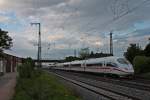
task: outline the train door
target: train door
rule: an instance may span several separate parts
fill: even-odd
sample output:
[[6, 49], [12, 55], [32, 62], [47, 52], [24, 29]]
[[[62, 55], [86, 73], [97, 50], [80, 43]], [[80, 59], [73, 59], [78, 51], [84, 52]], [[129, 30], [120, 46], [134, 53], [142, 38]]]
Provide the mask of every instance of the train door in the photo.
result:
[[82, 65], [81, 66], [83, 71], [87, 70], [86, 69], [85, 66], [86, 68], [86, 61], [83, 61]]
[[106, 73], [106, 69], [107, 65], [106, 67], [107, 62], [105, 61], [103, 61], [103, 67], [102, 65], [103, 69], [102, 67], [102, 73]]

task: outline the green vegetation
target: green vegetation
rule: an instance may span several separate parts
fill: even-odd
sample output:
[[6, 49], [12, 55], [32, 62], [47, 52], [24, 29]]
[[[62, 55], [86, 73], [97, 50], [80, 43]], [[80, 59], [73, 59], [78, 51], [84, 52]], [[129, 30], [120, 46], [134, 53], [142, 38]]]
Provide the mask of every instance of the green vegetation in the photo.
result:
[[128, 47], [127, 52], [124, 54], [125, 56], [130, 62], [131, 63], [133, 64], [133, 60], [136, 56], [140, 56], [145, 54], [144, 53], [142, 49], [138, 46], [135, 44], [130, 44], [130, 47]]
[[12, 38], [8, 36], [8, 32], [6, 31], [4, 31], [0, 29], [0, 57], [5, 55], [3, 55], [3, 50], [8, 49], [10, 49], [12, 46]]
[[10, 48], [12, 45], [12, 38], [8, 36], [8, 32], [6, 31], [4, 31], [0, 29], [0, 50], [2, 51], [4, 49], [10, 49]]
[[[132, 63], [134, 67], [135, 73], [136, 74], [150, 73], [150, 42], [145, 48], [143, 51], [139, 46], [138, 46], [135, 44], [130, 44], [130, 48], [129, 46], [126, 53], [125, 52], [125, 57]], [[145, 76], [148, 74], [143, 75]], [[148, 75], [149, 78], [149, 74]]]
[[146, 73], [150, 72], [150, 57], [140, 56], [136, 56], [133, 61], [133, 64], [135, 71], [136, 74], [145, 73]]
[[80, 59], [94, 58], [98, 58], [103, 57], [114, 56], [112, 54], [106, 53], [101, 53], [103, 52], [99, 53], [94, 53], [92, 50], [91, 52], [89, 48], [84, 48], [80, 50], [80, 54], [78, 55], [80, 55]]
[[29, 57], [24, 63], [23, 65], [19, 66], [18, 71], [19, 69], [19, 76], [17, 81], [16, 92], [14, 96], [13, 100], [76, 100], [80, 98], [73, 95], [75, 94], [70, 90], [65, 87], [56, 77], [51, 74], [49, 74], [45, 72], [39, 71], [37, 68], [36, 71], [33, 63], [33, 62]]
[[140, 77], [144, 78], [145, 79], [150, 79], [150, 71], [149, 73], [145, 73], [140, 75]]
[[30, 78], [35, 75], [32, 74], [36, 74], [34, 72], [36, 71], [34, 69], [35, 67], [34, 63], [31, 58], [27, 58], [21, 66], [18, 66], [19, 78]]
[[77, 60], [81, 60], [81, 58], [80, 57], [68, 56], [70, 57], [66, 57], [64, 61], [67, 62], [69, 62]]
[[94, 53], [92, 50], [91, 52], [89, 48], [82, 48], [79, 53], [79, 57], [73, 56], [69, 56], [64, 59], [65, 62], [69, 62], [77, 60], [82, 60], [92, 58], [98, 58], [103, 57], [114, 56], [112, 54], [106, 53], [101, 53], [103, 52], [99, 53]]
[[85, 59], [90, 55], [90, 51], [89, 48], [82, 48], [80, 51], [80, 57], [81, 59]]
[[150, 57], [150, 42], [145, 48], [144, 50], [145, 54], [145, 56]]

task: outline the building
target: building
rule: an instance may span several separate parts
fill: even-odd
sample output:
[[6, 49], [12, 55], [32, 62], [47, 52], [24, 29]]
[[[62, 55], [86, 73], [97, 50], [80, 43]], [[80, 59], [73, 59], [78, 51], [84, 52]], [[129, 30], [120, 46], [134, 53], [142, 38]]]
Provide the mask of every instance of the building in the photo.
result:
[[0, 73], [2, 74], [10, 72], [15, 72], [17, 68], [17, 66], [21, 64], [23, 59], [23, 58], [18, 57], [8, 54], [4, 53], [2, 58], [1, 56], [0, 59]]

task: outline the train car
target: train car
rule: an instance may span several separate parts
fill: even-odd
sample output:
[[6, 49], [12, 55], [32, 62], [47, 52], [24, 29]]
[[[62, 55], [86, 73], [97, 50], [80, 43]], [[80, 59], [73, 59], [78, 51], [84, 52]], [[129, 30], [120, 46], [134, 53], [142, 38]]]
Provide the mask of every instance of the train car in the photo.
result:
[[112, 75], [116, 75], [120, 77], [132, 75], [134, 74], [134, 70], [131, 64], [124, 58], [111, 56], [112, 57], [97, 58], [89, 59], [85, 60], [75, 61], [64, 63], [62, 63], [56, 64], [55, 70], [56, 69], [66, 70], [79, 71], [85, 72], [100, 73]]

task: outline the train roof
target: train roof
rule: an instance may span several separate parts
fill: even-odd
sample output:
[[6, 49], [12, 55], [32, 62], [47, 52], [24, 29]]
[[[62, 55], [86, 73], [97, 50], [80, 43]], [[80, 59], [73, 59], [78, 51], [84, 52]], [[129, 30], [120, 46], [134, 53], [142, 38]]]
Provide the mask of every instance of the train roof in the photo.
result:
[[93, 58], [85, 60], [81, 60], [69, 62], [71, 64], [75, 64], [87, 62], [85, 63], [99, 63], [101, 61], [106, 60], [113, 61], [119, 58], [123, 58], [122, 57], [110, 56], [112, 57], [108, 57], [98, 58]]
[[117, 59], [117, 58], [121, 58], [120, 57], [116, 57], [112, 56], [111, 57], [107, 57], [99, 58], [90, 59], [86, 60], [87, 65], [89, 63], [97, 63], [101, 62], [105, 60], [113, 61]]
[[61, 63], [55, 64], [59, 66], [62, 65], [75, 64], [82, 64], [86, 62], [87, 64], [90, 63], [88, 64], [93, 63], [98, 63], [105, 60], [112, 61], [114, 61], [119, 58], [123, 58], [124, 57], [111, 56], [109, 57], [96, 58], [92, 58], [85, 60], [78, 60], [70, 62]]

